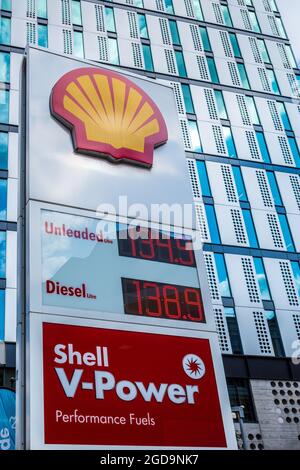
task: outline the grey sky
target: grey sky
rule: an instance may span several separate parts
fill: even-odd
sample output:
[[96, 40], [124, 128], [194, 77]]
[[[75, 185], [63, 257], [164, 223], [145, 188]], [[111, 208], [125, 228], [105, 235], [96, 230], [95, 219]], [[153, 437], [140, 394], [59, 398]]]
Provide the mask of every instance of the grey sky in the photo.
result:
[[300, 12], [300, 0], [277, 0], [277, 4], [283, 19], [287, 32], [289, 38], [291, 42], [298, 64], [300, 65]]

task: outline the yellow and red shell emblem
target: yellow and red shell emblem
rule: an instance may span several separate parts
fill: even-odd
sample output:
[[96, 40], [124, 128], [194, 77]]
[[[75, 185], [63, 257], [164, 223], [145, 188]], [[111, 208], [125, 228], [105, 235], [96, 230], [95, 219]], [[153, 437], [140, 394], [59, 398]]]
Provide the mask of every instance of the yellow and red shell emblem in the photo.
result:
[[68, 73], [58, 80], [52, 91], [51, 98], [51, 111], [53, 115], [67, 126], [71, 128], [76, 151], [96, 155], [105, 155], [116, 161], [123, 159], [150, 167], [152, 165], [154, 148], [165, 143], [168, 139], [167, 128], [163, 116], [155, 103], [143, 90], [126, 77], [110, 70], [97, 68], [79, 68]]

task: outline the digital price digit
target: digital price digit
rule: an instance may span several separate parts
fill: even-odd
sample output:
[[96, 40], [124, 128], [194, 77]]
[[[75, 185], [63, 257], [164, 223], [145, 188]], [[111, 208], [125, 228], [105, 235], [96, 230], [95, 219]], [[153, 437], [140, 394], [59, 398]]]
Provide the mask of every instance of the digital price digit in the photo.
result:
[[181, 238], [177, 238], [171, 233], [167, 236], [160, 231], [146, 228], [140, 228], [140, 230], [126, 227], [126, 229], [118, 230], [118, 244], [120, 257], [121, 256], [131, 257], [141, 259], [180, 265], [184, 266], [195, 267], [196, 265], [194, 252], [192, 248], [192, 244], [190, 239]]
[[122, 278], [122, 284], [124, 304], [124, 309], [126, 314], [150, 317], [163, 318], [196, 322], [205, 322], [205, 317], [201, 293], [200, 289], [184, 286], [168, 284], [132, 279]]

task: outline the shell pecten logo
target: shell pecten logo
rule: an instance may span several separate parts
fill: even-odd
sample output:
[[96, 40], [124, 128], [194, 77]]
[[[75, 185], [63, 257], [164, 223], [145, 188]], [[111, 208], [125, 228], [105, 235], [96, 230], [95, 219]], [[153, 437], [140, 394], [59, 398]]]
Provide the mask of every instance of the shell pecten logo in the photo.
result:
[[74, 146], [77, 152], [100, 156], [104, 156], [116, 161], [124, 160], [150, 167], [152, 167], [154, 148], [167, 142], [168, 138], [167, 128], [163, 117], [156, 104], [143, 90], [130, 80], [122, 75], [110, 70], [90, 67], [76, 69], [62, 76], [54, 86], [51, 96], [51, 111], [54, 116], [72, 130]]

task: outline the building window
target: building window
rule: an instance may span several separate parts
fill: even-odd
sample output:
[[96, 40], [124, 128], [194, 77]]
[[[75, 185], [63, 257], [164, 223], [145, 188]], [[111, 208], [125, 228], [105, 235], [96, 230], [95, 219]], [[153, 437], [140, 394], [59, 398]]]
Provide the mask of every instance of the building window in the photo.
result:
[[7, 124], [9, 121], [9, 91], [7, 90], [1, 90], [0, 88], [0, 123], [2, 123]]
[[229, 157], [232, 158], [237, 158], [237, 154], [235, 145], [231, 129], [229, 126], [223, 126], [223, 133], [224, 135], [227, 148]]
[[228, 275], [227, 268], [225, 262], [224, 255], [219, 253], [214, 253], [214, 256], [217, 272], [219, 284], [219, 290], [222, 298], [230, 298], [232, 297], [230, 285]]
[[255, 257], [253, 258], [256, 274], [256, 275], [260, 290], [262, 300], [268, 301], [272, 300], [269, 287], [267, 278], [264, 266], [263, 261], [261, 258]]
[[188, 124], [191, 141], [192, 151], [196, 152], [197, 153], [202, 153], [203, 151], [198, 127], [197, 122], [192, 120], [188, 120]]
[[110, 64], [119, 65], [119, 55], [117, 39], [113, 38], [108, 38], [109, 59]]
[[6, 232], [4, 231], [0, 231], [0, 278], [5, 279], [6, 275]]
[[0, 52], [0, 82], [5, 83], [9, 83], [10, 81], [10, 54], [5, 52]]
[[286, 32], [282, 22], [281, 18], [276, 17], [275, 20], [277, 28], [278, 31], [280, 36], [284, 38], [287, 38]]
[[47, 17], [47, 0], [37, 0], [37, 17], [40, 18], [46, 19]]
[[174, 14], [173, 0], [165, 0], [166, 11], [171, 14]]
[[145, 69], [150, 72], [153, 72], [154, 70], [153, 62], [151, 49], [150, 45], [146, 45], [144, 44], [142, 45], [143, 55], [144, 59]]
[[0, 179], [0, 221], [5, 221], [7, 218], [7, 179]]
[[265, 315], [268, 325], [271, 338], [275, 355], [277, 357], [284, 357], [285, 355], [280, 332], [277, 320], [276, 313], [273, 311], [265, 311]]
[[262, 39], [257, 39], [257, 43], [262, 59], [264, 63], [269, 64], [271, 63], [268, 51], [264, 40]]
[[74, 40], [74, 45], [73, 43], [74, 49], [74, 55], [80, 58], [84, 58], [84, 52], [83, 37], [83, 33], [81, 32], [75, 31], [73, 32]]
[[242, 209], [242, 211], [246, 228], [249, 242], [251, 248], [259, 248], [259, 246], [253, 221], [251, 211], [247, 209]]
[[82, 22], [81, 5], [80, 0], [72, 0], [72, 24], [75, 25], [82, 26]]
[[274, 71], [270, 69], [266, 69], [266, 73], [268, 77], [273, 93], [276, 94], [280, 95], [280, 91], [276, 77]]
[[175, 51], [175, 55], [179, 76], [183, 77], [187, 77], [186, 67], [185, 65], [183, 53], [180, 51]]
[[200, 182], [202, 196], [206, 197], [210, 197], [212, 196], [207, 172], [206, 165], [204, 161], [198, 161], [196, 162], [198, 174]]
[[279, 189], [275, 175], [272, 171], [267, 171], [267, 175], [269, 183], [272, 193], [274, 201], [276, 206], [283, 206], [283, 204]]
[[221, 4], [221, 8], [223, 15], [224, 21], [226, 26], [232, 27], [233, 26], [230, 13], [228, 7], [228, 6]]
[[295, 248], [294, 244], [289, 225], [287, 218], [285, 214], [278, 214], [278, 216], [281, 228], [284, 238], [288, 253], [289, 252], [295, 252]]
[[208, 66], [210, 72], [211, 80], [214, 83], [220, 83], [214, 59], [211, 57], [206, 57]]
[[240, 335], [238, 324], [236, 316], [235, 309], [230, 307], [225, 307], [224, 312], [227, 324], [229, 334], [230, 338], [231, 346], [233, 354], [239, 355], [243, 354], [243, 350]]
[[8, 166], [8, 133], [4, 132], [0, 132], [0, 170], [7, 170]]
[[47, 48], [48, 46], [48, 29], [47, 25], [39, 24], [38, 25], [38, 44], [40, 47], [44, 47]]
[[204, 20], [203, 15], [202, 9], [200, 4], [200, 0], [191, 0], [193, 1], [193, 5], [194, 9], [195, 17], [198, 21], [202, 21]]
[[285, 51], [289, 60], [290, 64], [291, 64], [292, 68], [298, 68], [297, 65], [294, 54], [293, 53], [292, 49], [290, 45], [285, 45]]
[[240, 49], [238, 42], [237, 37], [235, 33], [229, 33], [229, 36], [231, 43], [232, 48], [234, 53], [234, 57], [237, 58], [242, 58], [241, 52]]
[[294, 158], [295, 163], [298, 168], [300, 168], [300, 158], [298, 146], [295, 138], [293, 137], [288, 137], [289, 144], [292, 152], [292, 154]]
[[169, 24], [172, 38], [172, 41], [173, 45], [181, 45], [181, 43], [180, 38], [176, 21], [172, 20], [169, 20]]
[[269, 153], [264, 135], [265, 134], [261, 131], [256, 131], [256, 135], [260, 150], [262, 158], [265, 163], [269, 163], [271, 162]]
[[214, 207], [213, 205], [205, 204], [205, 207], [208, 224], [209, 228], [210, 236], [212, 243], [219, 244], [221, 243], [219, 231], [215, 212]]
[[206, 28], [201, 26], [200, 28], [200, 32], [204, 49], [205, 52], [212, 52], [212, 50], [210, 42], [208, 35], [207, 30]]
[[6, 11], [11, 12], [11, 0], [0, 0], [0, 9]]
[[248, 110], [250, 114], [251, 121], [253, 125], [261, 125], [260, 119], [258, 113], [254, 98], [251, 96], [245, 96], [245, 98], [247, 105]]
[[278, 101], [277, 104], [277, 108], [281, 118], [285, 131], [292, 131], [291, 123], [290, 122], [286, 109], [284, 102]]
[[250, 89], [250, 86], [246, 70], [245, 65], [241, 63], [237, 63], [237, 67], [239, 71], [239, 73], [243, 88], [248, 89]]
[[242, 202], [248, 202], [247, 192], [246, 191], [245, 187], [241, 170], [242, 169], [238, 166], [233, 165], [232, 168], [233, 174], [237, 189], [239, 201]]
[[291, 265], [294, 276], [294, 278], [298, 293], [298, 294], [300, 298], [300, 270], [299, 263], [297, 262], [291, 262]]
[[5, 290], [1, 289], [0, 292], [0, 341], [4, 341], [5, 337]]
[[148, 29], [147, 25], [146, 16], [143, 14], [138, 14], [138, 21], [139, 25], [140, 37], [143, 39], [149, 39]]
[[181, 84], [184, 101], [186, 110], [186, 112], [190, 114], [194, 114], [195, 112], [192, 97], [190, 89], [190, 86], [186, 84]]
[[0, 17], [0, 44], [5, 45], [10, 45], [11, 39], [11, 23], [10, 18], [2, 17]]
[[224, 119], [227, 120], [229, 119], [223, 95], [223, 92], [220, 90], [214, 90], [217, 106], [220, 119]]
[[105, 7], [105, 20], [106, 28], [108, 32], [116, 32], [115, 23], [114, 12], [113, 8], [109, 7]]
[[231, 407], [244, 406], [245, 422], [255, 422], [257, 421], [255, 413], [254, 403], [250, 389], [250, 385], [248, 380], [244, 379], [234, 378], [228, 378], [227, 383]]
[[260, 33], [261, 31], [259, 23], [255, 12], [251, 11], [248, 11], [250, 20], [251, 21], [252, 29], [255, 32]]

